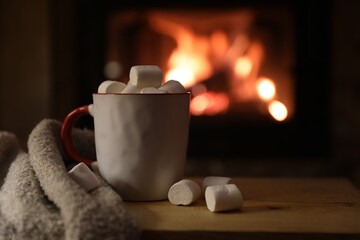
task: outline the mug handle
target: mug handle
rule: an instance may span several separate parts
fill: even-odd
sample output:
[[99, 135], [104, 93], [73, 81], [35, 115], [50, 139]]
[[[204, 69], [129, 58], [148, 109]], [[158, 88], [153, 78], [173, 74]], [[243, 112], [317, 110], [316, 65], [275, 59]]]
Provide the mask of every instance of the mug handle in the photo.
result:
[[61, 127], [61, 130], [60, 135], [61, 141], [66, 153], [74, 160], [79, 163], [83, 162], [84, 163], [89, 167], [91, 168], [91, 164], [93, 161], [87, 158], [82, 156], [75, 150], [72, 139], [72, 129], [74, 124], [76, 120], [82, 116], [87, 115], [92, 115], [89, 108], [92, 106], [90, 105], [84, 105], [86, 106], [81, 106], [75, 109], [67, 115]]

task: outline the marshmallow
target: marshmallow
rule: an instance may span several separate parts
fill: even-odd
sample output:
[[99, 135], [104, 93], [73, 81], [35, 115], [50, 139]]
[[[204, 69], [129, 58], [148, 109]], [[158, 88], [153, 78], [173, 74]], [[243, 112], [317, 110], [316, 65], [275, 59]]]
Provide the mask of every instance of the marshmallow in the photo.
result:
[[176, 183], [171, 186], [168, 192], [168, 198], [171, 203], [175, 205], [189, 205], [194, 202], [199, 198], [201, 193], [201, 189], [199, 185], [195, 182], [191, 180], [187, 179], [184, 179]]
[[156, 88], [151, 87], [147, 87], [140, 90], [142, 91], [139, 93], [148, 94], [161, 94], [168, 93], [164, 90], [163, 90]]
[[212, 212], [228, 211], [229, 210], [241, 209], [243, 205], [243, 200], [241, 192], [235, 184], [228, 184], [224, 185], [216, 185], [207, 187], [205, 193], [205, 197], [207, 208]]
[[140, 66], [135, 66], [131, 67], [129, 76], [129, 80], [128, 85], [136, 86], [141, 89], [147, 87], [152, 87], [157, 88], [161, 86], [163, 76], [162, 71], [158, 66], [150, 65], [138, 65]]
[[121, 93], [140, 93], [140, 88], [139, 88], [136, 86], [130, 85], [128, 84], [123, 90]]
[[98, 165], [98, 162], [97, 161], [93, 161], [92, 163], [91, 161], [91, 167], [92, 171], [100, 176], [101, 176], [100, 173]]
[[169, 93], [186, 93], [187, 91], [184, 87], [179, 81], [174, 80], [170, 80], [166, 82], [158, 89], [164, 90]]
[[219, 185], [224, 185], [229, 183], [231, 179], [232, 178], [227, 177], [215, 176], [207, 176], [209, 177], [205, 177], [202, 182], [202, 193], [204, 196], [205, 192], [205, 191], [208, 186]]
[[98, 88], [98, 93], [121, 93], [126, 86], [126, 84], [118, 81], [106, 80], [101, 83]]
[[94, 189], [100, 185], [100, 181], [97, 177], [90, 169], [87, 165], [83, 163], [80, 163], [75, 166], [69, 171], [68, 170], [68, 175], [82, 187], [88, 192]]

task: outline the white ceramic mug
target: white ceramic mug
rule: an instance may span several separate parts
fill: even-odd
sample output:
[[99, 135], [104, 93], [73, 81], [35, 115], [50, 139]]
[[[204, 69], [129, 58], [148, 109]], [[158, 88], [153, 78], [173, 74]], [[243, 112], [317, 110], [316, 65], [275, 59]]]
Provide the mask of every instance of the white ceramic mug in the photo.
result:
[[61, 131], [61, 138], [65, 149], [76, 162], [83, 162], [90, 166], [92, 161], [78, 154], [74, 148], [71, 138], [71, 131], [76, 119], [85, 114], [91, 114], [94, 119], [94, 126], [96, 153], [100, 175], [127, 201], [141, 201], [162, 200], [166, 199], [169, 188], [183, 177], [186, 160], [189, 126], [189, 109], [190, 93], [180, 93], [178, 94], [93, 94], [93, 104], [80, 107], [68, 114], [64, 121]]

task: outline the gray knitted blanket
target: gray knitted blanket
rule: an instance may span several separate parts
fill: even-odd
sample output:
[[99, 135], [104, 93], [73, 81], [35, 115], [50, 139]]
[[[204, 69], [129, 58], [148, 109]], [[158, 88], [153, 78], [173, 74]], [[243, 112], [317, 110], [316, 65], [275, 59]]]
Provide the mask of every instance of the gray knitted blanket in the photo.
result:
[[[68, 176], [67, 172], [74, 164], [63, 151], [60, 141], [60, 134], [61, 122], [50, 119], [43, 119], [32, 131], [28, 140], [28, 153], [20, 148], [16, 136], [8, 132], [0, 131], [0, 239], [34, 239], [38, 240], [45, 239], [55, 240], [60, 239], [72, 240], [81, 239], [140, 239], [140, 230], [132, 215], [125, 209], [120, 196], [103, 180], [101, 186], [91, 191], [87, 192]], [[95, 152], [93, 131], [80, 129], [73, 129], [74, 144], [79, 153], [95, 160]]]

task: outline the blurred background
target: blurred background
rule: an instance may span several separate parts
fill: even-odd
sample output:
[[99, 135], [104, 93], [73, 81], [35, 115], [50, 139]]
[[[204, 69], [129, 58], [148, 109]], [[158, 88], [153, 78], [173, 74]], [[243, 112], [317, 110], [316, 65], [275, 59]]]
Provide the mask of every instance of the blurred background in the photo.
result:
[[[19, 1], [0, 0], [0, 130], [16, 133], [25, 150], [28, 135], [36, 124], [44, 118], [52, 118], [62, 121], [71, 110], [78, 106], [91, 103], [91, 95], [103, 80], [110, 79], [127, 82], [130, 67], [134, 65], [158, 65], [164, 70], [164, 81], [172, 79], [180, 81], [192, 94], [190, 109], [191, 118], [187, 170], [188, 175], [203, 175], [347, 177], [360, 186], [360, 37], [359, 18], [360, 2], [355, 0], [307, 1], [225, 1], [203, 4], [190, 1], [154, 1], [137, 6], [129, 1], [51, 1], [47, 0]], [[91, 117], [79, 120], [78, 127], [92, 128]]]

